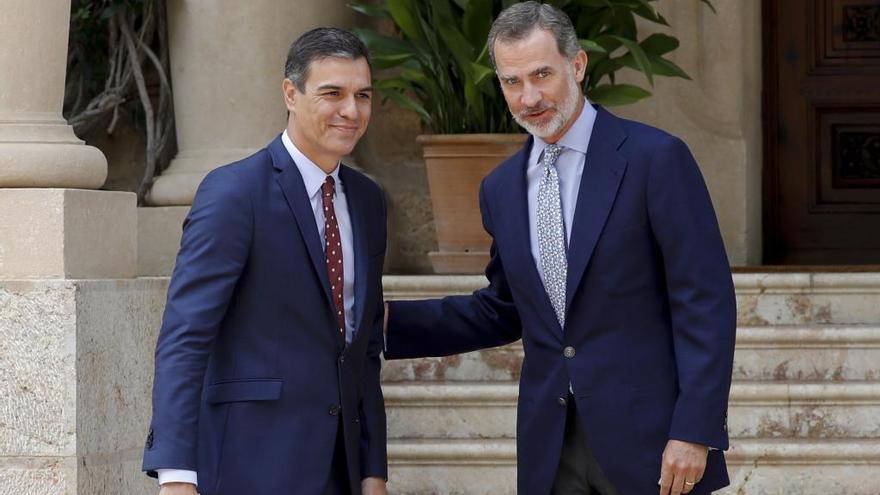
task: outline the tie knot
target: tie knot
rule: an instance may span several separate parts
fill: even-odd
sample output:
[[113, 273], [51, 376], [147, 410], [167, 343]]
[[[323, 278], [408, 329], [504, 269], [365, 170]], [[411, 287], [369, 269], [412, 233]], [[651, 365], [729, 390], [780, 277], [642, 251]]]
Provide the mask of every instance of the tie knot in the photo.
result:
[[562, 150], [561, 146], [554, 144], [549, 144], [544, 151], [543, 159], [543, 163], [545, 167], [549, 167], [554, 165]]
[[326, 197], [332, 197], [335, 189], [335, 181], [332, 176], [328, 175], [325, 181], [322, 185], [321, 189], [322, 191], [322, 195]]

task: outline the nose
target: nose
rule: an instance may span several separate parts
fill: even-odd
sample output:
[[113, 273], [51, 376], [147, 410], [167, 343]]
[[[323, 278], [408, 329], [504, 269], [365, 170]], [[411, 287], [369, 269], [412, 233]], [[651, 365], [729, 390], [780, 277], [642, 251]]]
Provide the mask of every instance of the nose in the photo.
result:
[[530, 83], [526, 82], [523, 87], [523, 90], [521, 96], [521, 101], [522, 105], [528, 108], [532, 108], [538, 105], [542, 99], [541, 93], [539, 89]]
[[349, 95], [343, 100], [339, 109], [339, 114], [344, 118], [351, 120], [355, 120], [358, 115], [358, 107], [355, 95]]

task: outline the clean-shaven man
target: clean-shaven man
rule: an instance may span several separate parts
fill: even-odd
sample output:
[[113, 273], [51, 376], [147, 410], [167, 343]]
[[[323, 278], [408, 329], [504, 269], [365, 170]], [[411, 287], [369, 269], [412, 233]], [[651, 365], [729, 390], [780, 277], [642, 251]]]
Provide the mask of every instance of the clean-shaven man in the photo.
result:
[[281, 89], [289, 114], [286, 130], [257, 154], [210, 172], [200, 186], [185, 224], [156, 351], [152, 420], [144, 452], [143, 469], [160, 478], [160, 495], [384, 494], [387, 474], [385, 413], [379, 378], [383, 312], [381, 278], [386, 241], [386, 217], [382, 192], [370, 179], [341, 163], [365, 131], [371, 114], [371, 71], [367, 49], [353, 34], [338, 29], [320, 28], [304, 33], [290, 48]]
[[493, 240], [486, 275], [490, 285], [471, 294], [433, 301], [389, 302], [386, 358], [403, 358], [448, 355], [523, 340], [524, 351], [517, 416], [518, 490], [521, 495], [572, 494], [705, 494], [729, 484], [722, 450], [728, 447], [726, 417], [735, 335], [735, 299], [731, 275], [714, 212], [702, 176], [686, 145], [672, 135], [639, 123], [623, 120], [586, 101], [581, 89], [588, 61], [567, 15], [550, 6], [524, 1], [505, 10], [493, 24], [488, 42], [500, 85], [513, 116], [532, 135], [524, 147], [485, 178], [479, 191], [483, 224]]

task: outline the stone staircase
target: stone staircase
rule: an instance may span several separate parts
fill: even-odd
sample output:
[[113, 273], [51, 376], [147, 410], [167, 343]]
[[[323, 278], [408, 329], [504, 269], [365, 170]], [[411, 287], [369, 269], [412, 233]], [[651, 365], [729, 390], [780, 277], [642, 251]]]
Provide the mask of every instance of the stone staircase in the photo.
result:
[[[880, 273], [739, 273], [734, 275], [737, 292], [738, 332], [729, 414], [732, 447], [727, 453], [732, 485], [721, 494], [767, 495], [772, 494], [880, 494]], [[518, 344], [445, 358], [385, 362], [383, 384], [388, 414], [390, 491], [399, 494], [504, 494], [516, 492], [515, 439], [516, 397], [523, 348]], [[481, 276], [386, 276], [385, 281], [386, 299], [415, 299], [469, 292], [485, 283]]]

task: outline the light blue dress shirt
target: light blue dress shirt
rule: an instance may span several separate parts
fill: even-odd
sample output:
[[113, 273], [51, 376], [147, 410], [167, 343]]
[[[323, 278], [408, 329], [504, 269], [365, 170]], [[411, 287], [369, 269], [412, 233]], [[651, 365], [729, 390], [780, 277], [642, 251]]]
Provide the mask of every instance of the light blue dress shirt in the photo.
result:
[[[597, 114], [597, 112], [585, 98], [583, 109], [574, 123], [556, 144], [563, 147], [555, 165], [558, 173], [563, 217], [566, 235], [566, 245], [568, 245], [571, 235], [571, 228], [577, 203], [580, 184], [585, 165], [585, 159]], [[539, 184], [543, 176], [543, 167], [539, 160], [548, 143], [534, 135], [534, 142], [527, 163], [527, 194], [530, 234], [530, 245], [533, 258], [542, 281], [546, 284], [540, 257], [537, 226], [537, 205]]]
[[[343, 293], [346, 330], [346, 342], [351, 342], [354, 334], [354, 260], [352, 227], [345, 192], [345, 186], [339, 179], [339, 164], [329, 175], [333, 176], [335, 184], [334, 208], [339, 228], [342, 245], [344, 282]], [[293, 143], [285, 130], [282, 136], [282, 142], [296, 165], [302, 177], [305, 188], [311, 204], [322, 246], [326, 248], [324, 241], [325, 219], [321, 191], [321, 187], [326, 180], [327, 174], [301, 152]], [[172, 482], [183, 482], [197, 485], [197, 472], [188, 470], [168, 469], [157, 469], [159, 485]]]

